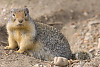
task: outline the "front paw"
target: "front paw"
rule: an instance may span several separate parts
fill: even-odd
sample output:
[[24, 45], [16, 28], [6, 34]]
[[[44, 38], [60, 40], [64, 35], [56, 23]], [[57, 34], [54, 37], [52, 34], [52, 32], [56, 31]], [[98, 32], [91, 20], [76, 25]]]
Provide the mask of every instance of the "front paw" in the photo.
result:
[[11, 47], [7, 46], [3, 49], [11, 49]]
[[25, 51], [19, 50], [15, 52], [19, 53], [23, 53]]

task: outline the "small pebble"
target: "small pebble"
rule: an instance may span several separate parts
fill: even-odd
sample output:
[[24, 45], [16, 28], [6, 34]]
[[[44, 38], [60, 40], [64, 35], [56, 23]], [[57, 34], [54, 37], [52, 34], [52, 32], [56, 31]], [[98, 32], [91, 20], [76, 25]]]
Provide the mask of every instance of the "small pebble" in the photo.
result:
[[54, 65], [59, 66], [66, 66], [68, 64], [68, 60], [66, 58], [62, 57], [55, 57], [54, 60]]
[[100, 37], [98, 40], [98, 49], [100, 49]]

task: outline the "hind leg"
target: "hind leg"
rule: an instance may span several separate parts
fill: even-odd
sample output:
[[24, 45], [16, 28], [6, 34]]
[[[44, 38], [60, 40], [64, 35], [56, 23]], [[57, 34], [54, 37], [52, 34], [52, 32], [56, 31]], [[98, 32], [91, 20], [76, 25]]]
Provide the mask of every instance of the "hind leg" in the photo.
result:
[[25, 51], [30, 50], [34, 47], [32, 46], [34, 46], [33, 41], [30, 41], [30, 39], [25, 39], [24, 41], [23, 39], [19, 45], [19, 50], [15, 52], [22, 53]]

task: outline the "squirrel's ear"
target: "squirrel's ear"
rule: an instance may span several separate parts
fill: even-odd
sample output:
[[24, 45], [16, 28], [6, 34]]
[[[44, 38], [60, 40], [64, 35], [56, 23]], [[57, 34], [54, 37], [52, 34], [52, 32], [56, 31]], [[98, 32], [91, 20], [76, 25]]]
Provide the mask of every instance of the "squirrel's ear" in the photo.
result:
[[11, 13], [15, 11], [14, 7], [13, 9], [12, 7]]
[[28, 8], [24, 8], [25, 13], [27, 13], [28, 15], [29, 11]]

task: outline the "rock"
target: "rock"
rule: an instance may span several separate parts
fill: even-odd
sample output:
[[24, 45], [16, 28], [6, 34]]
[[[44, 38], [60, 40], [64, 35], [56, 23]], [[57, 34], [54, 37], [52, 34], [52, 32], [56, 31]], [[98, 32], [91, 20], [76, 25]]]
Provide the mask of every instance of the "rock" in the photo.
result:
[[97, 45], [97, 42], [92, 43], [96, 45]]
[[39, 64], [37, 64], [32, 67], [40, 67]]
[[72, 25], [72, 28], [76, 29], [78, 27], [76, 25]]
[[41, 64], [37, 64], [32, 67], [47, 67]]
[[89, 52], [92, 53], [96, 50], [94, 49], [90, 49]]
[[75, 33], [74, 36], [76, 37], [78, 37], [82, 34], [79, 33]]
[[7, 20], [6, 16], [4, 19], [5, 20]]
[[45, 20], [49, 20], [48, 19], [47, 15], [44, 15]]
[[100, 37], [98, 40], [98, 49], [100, 49]]
[[87, 34], [86, 32], [86, 36], [90, 36], [92, 34], [88, 32]]
[[87, 41], [91, 38], [89, 36], [85, 36], [84, 40]]
[[62, 66], [58, 66], [54, 65], [54, 67], [60, 67]]
[[71, 13], [75, 12], [73, 11], [75, 10], [70, 10]]
[[84, 16], [88, 16], [88, 12], [84, 11], [83, 14]]
[[90, 42], [87, 40], [84, 41], [85, 44]]
[[64, 66], [68, 65], [68, 60], [66, 58], [62, 57], [55, 57], [54, 60], [54, 65], [59, 66]]

